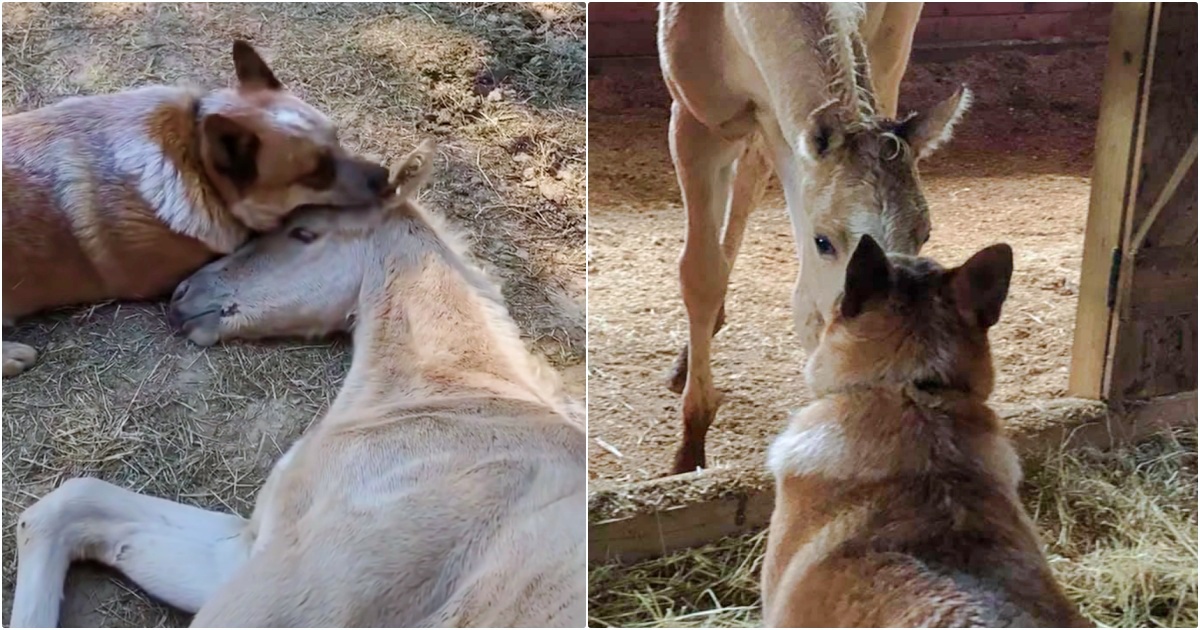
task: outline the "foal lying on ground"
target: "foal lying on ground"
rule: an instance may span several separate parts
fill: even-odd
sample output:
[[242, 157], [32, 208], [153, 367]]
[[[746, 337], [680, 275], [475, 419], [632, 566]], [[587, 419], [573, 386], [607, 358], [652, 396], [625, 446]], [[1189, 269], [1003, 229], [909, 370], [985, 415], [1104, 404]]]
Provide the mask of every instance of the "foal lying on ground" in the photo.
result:
[[72, 479], [25, 511], [18, 525], [19, 564], [12, 625], [51, 626], [57, 622], [64, 578], [70, 561], [92, 559], [116, 568], [157, 598], [196, 615], [192, 625], [236, 627], [323, 626], [583, 626], [585, 622], [585, 435], [553, 374], [525, 349], [494, 285], [471, 264], [415, 199], [434, 157], [431, 143], [406, 158], [396, 198], [367, 209], [301, 210], [282, 229], [199, 271], [177, 294], [172, 310], [192, 337], [204, 342], [245, 335], [330, 332], [355, 315], [353, 363], [333, 407], [273, 466], [250, 520], [145, 496], [93, 479]]
[[1012, 251], [1006, 244], [983, 249], [960, 267], [946, 271], [929, 259], [886, 254], [869, 236], [863, 236], [848, 265], [844, 294], [807, 367], [807, 381], [817, 400], [800, 411], [770, 449], [769, 464], [776, 476], [776, 497], [763, 573], [765, 623], [775, 627], [1084, 626], [1084, 621], [1053, 579], [1034, 528], [1016, 496], [1022, 470], [1014, 451], [987, 402], [994, 378], [986, 331], [998, 321], [1012, 271]]

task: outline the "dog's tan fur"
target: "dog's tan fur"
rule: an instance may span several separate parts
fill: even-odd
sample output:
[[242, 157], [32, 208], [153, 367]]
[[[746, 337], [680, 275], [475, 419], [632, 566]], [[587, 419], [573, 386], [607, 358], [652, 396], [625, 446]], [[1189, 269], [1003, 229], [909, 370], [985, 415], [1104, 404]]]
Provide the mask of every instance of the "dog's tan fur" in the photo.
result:
[[171, 305], [194, 340], [203, 329], [202, 339], [326, 332], [347, 327], [347, 316], [355, 314], [353, 362], [343, 388], [327, 413], [275, 464], [249, 520], [147, 497], [95, 480], [72, 480], [25, 511], [20, 520], [18, 576], [12, 623], [50, 625], [57, 619], [63, 576], [70, 560], [93, 559], [117, 568], [155, 596], [195, 614], [196, 627], [371, 626], [583, 627], [586, 621], [586, 470], [582, 412], [563, 392], [555, 374], [526, 349], [496, 287], [469, 262], [451, 235], [414, 200], [434, 156], [428, 143], [407, 158], [395, 200], [359, 210], [301, 210], [280, 230], [197, 272]]
[[802, 344], [811, 350], [841, 283], [847, 258], [859, 236], [869, 233], [890, 251], [915, 254], [929, 236], [929, 219], [915, 164], [946, 139], [971, 99], [962, 88], [928, 113], [895, 119], [899, 81], [905, 69], [920, 4], [878, 5], [803, 3], [665, 3], [660, 4], [659, 51], [664, 78], [673, 98], [670, 141], [687, 217], [687, 236], [679, 264], [682, 294], [688, 315], [689, 342], [668, 380], [671, 390], [683, 394], [684, 433], [673, 471], [686, 472], [705, 465], [704, 439], [722, 398], [713, 384], [710, 365], [711, 337], [724, 323], [724, 297], [749, 214], [760, 203], [771, 169], [780, 174], [802, 269], [793, 293], [795, 320]]
[[807, 368], [807, 380], [817, 399], [797, 413], [770, 449], [769, 465], [776, 476], [777, 497], [763, 570], [764, 613], [767, 625], [777, 627], [1077, 626], [1086, 624], [1058, 587], [1041, 551], [1039, 539], [1016, 494], [1021, 472], [1015, 452], [986, 401], [994, 383], [986, 330], [998, 320], [1012, 270], [1012, 252], [1005, 244], [984, 249], [961, 267], [945, 271], [931, 260], [895, 255], [889, 259], [870, 237], [864, 237], [848, 267], [845, 293]]
[[[238, 83], [235, 88], [206, 91], [185, 87], [152, 86], [109, 95], [71, 98], [49, 107], [3, 117], [3, 314], [5, 322], [43, 310], [110, 299], [143, 299], [161, 296], [216, 255], [230, 253], [254, 231], [269, 230], [294, 209], [305, 204], [347, 205], [367, 203], [382, 193], [387, 181], [386, 168], [349, 157], [338, 142], [334, 125], [325, 115], [284, 89], [252, 47], [237, 41], [232, 52]], [[4, 376], [21, 372], [34, 360], [35, 352], [26, 345], [4, 342]]]

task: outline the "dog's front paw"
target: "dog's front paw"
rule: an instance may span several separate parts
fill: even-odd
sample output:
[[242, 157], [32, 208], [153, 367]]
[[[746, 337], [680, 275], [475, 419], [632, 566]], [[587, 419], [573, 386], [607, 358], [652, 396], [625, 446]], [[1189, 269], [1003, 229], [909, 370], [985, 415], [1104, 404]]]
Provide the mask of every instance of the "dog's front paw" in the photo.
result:
[[7, 378], [21, 373], [33, 365], [37, 357], [37, 352], [31, 347], [27, 345], [18, 343], [4, 341], [3, 344], [3, 377]]

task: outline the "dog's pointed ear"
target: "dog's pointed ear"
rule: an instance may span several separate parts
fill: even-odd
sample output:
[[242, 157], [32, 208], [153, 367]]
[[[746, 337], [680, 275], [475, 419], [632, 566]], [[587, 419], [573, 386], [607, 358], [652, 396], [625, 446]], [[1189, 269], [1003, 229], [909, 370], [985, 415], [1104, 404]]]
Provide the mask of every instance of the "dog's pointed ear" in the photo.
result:
[[283, 85], [275, 76], [269, 67], [257, 52], [248, 42], [239, 39], [234, 41], [232, 54], [236, 75], [240, 86], [254, 88], [277, 90], [283, 89]]
[[432, 139], [425, 139], [412, 151], [404, 157], [396, 174], [392, 177], [391, 185], [395, 192], [395, 197], [400, 200], [415, 199], [432, 174], [434, 160], [436, 156], [436, 142]]
[[229, 180], [240, 189], [254, 182], [257, 178], [257, 159], [260, 146], [260, 141], [254, 132], [228, 116], [213, 113], [206, 115], [202, 121], [202, 152], [212, 169]]
[[951, 271], [949, 286], [954, 302], [961, 316], [969, 322], [984, 329], [990, 328], [998, 322], [1003, 304], [1006, 299], [1013, 269], [1013, 252], [1009, 245], [1001, 243], [984, 249], [974, 255], [960, 267]]
[[891, 287], [891, 265], [884, 251], [869, 235], [863, 235], [860, 239], [847, 267], [845, 285], [840, 307], [842, 317], [849, 319], [856, 317], [862, 313], [868, 303], [873, 300], [886, 297]]

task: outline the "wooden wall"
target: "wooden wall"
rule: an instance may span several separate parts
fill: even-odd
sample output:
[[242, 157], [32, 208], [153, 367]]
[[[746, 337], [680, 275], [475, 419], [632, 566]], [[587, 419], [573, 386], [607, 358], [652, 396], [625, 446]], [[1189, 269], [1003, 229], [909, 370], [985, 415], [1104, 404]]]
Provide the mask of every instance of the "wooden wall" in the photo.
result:
[[1197, 7], [1195, 3], [1161, 3], [1153, 28], [1157, 33], [1147, 67], [1138, 133], [1141, 139], [1134, 157], [1131, 204], [1125, 217], [1122, 273], [1119, 278], [1109, 397], [1122, 400], [1171, 394], [1197, 389]]
[[[1074, 41], [1103, 40], [1107, 32], [1111, 3], [926, 3], [915, 36], [916, 48], [1000, 41]], [[651, 56], [655, 54], [655, 24], [657, 3], [647, 2], [617, 3], [594, 2], [589, 5], [589, 57], [606, 57]]]
[[1197, 390], [1197, 5], [1193, 3], [1122, 3], [1115, 10], [1099, 123], [1070, 379], [1070, 394], [1120, 403]]

